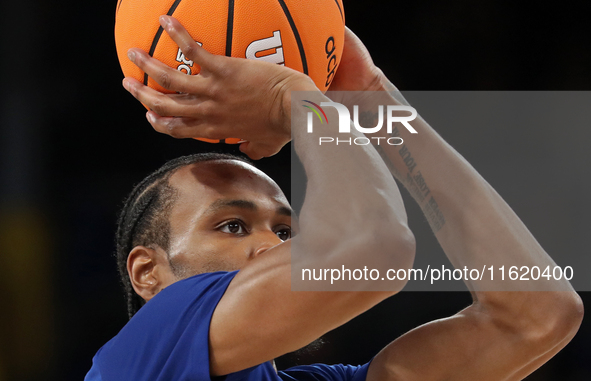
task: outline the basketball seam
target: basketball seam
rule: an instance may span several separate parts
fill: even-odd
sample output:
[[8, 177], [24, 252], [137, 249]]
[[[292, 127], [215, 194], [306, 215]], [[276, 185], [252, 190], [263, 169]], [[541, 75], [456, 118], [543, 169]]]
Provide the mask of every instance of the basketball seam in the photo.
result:
[[225, 55], [229, 57], [232, 55], [232, 48], [233, 32], [234, 10], [234, 0], [229, 0], [228, 9], [227, 31], [226, 38], [226, 44]]
[[[161, 25], [154, 37], [152, 44], [149, 51], [149, 56], [153, 56], [154, 53], [160, 38], [163, 32], [163, 29]], [[176, 0], [171, 7], [167, 13], [168, 16], [172, 16], [174, 12], [178, 6], [180, 4], [181, 0]], [[147, 73], [144, 73], [144, 85], [148, 85], [148, 77]]]
[[284, 0], [277, 0], [282, 8], [285, 15], [289, 23], [297, 43], [300, 54], [303, 70], [304, 74], [308, 75], [308, 68], [307, 61], [302, 41], [297, 28], [293, 19], [286, 4], [285, 4]]
[[122, 0], [119, 0], [118, 3], [116, 12], [117, 14], [119, 10], [122, 2]]
[[344, 17], [342, 9], [340, 3], [339, 5], [339, 0], [335, 0], [335, 2], [338, 8], [341, 15], [342, 20], [344, 23]]

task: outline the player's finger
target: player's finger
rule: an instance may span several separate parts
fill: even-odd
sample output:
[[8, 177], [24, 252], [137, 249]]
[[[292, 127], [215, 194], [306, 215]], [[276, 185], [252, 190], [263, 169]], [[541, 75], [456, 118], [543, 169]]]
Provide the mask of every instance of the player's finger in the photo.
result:
[[345, 26], [345, 41], [352, 40], [357, 40], [359, 39], [356, 35], [349, 27]]
[[159, 115], [153, 111], [149, 111], [146, 116], [148, 120], [154, 129], [159, 132], [173, 137], [178, 139], [187, 138], [205, 138], [217, 140], [231, 137], [231, 135], [227, 129], [207, 123], [204, 119], [185, 117], [167, 117]]
[[206, 87], [204, 83], [205, 79], [199, 76], [190, 76], [180, 71], [172, 69], [158, 60], [150, 56], [140, 49], [133, 48], [128, 51], [128, 56], [131, 61], [162, 87], [169, 90], [186, 93], [193, 93], [197, 94], [205, 91]]
[[345, 26], [345, 49], [349, 49], [357, 51], [361, 54], [365, 56], [372, 62], [371, 55], [361, 40], [352, 30]]
[[250, 159], [254, 160], [258, 160], [263, 158], [263, 156], [257, 152], [256, 153], [256, 149], [253, 150], [253, 146], [252, 142], [248, 141], [239, 145], [239, 150], [242, 152], [247, 155]]
[[281, 147], [277, 148], [272, 147], [247, 141], [247, 142], [240, 144], [239, 150], [253, 160], [259, 160], [266, 157], [270, 157], [278, 153]]
[[123, 81], [124, 88], [128, 91], [139, 101], [146, 107], [162, 116], [175, 116], [179, 117], [190, 116], [195, 116], [195, 111], [198, 105], [202, 102], [194, 96], [190, 96], [190, 103], [183, 99], [189, 96], [177, 94], [163, 94], [158, 91], [144, 85], [135, 79], [127, 77]]
[[169, 16], [161, 16], [159, 20], [161, 25], [174, 42], [179, 46], [185, 57], [190, 59], [195, 63], [201, 66], [202, 70], [207, 70], [212, 66], [212, 62], [216, 56], [208, 52], [198, 44], [194, 40], [182, 25], [176, 18]]

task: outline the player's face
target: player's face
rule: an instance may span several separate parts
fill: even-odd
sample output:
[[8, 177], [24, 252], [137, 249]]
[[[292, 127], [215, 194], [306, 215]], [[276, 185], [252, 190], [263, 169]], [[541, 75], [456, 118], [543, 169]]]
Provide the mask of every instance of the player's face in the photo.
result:
[[171, 227], [171, 241], [169, 253], [172, 269], [177, 278], [185, 278], [198, 273], [218, 271], [233, 271], [241, 268], [254, 258], [291, 237], [292, 231], [291, 209], [284, 195], [278, 186], [264, 173], [245, 163], [229, 160], [199, 163], [182, 168], [170, 178], [171, 185], [179, 191], [180, 195], [174, 206], [170, 217]]

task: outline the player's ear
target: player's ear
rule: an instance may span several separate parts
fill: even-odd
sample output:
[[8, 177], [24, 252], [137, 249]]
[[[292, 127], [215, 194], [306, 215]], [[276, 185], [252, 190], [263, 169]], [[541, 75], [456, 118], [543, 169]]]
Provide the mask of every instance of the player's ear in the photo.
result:
[[142, 246], [136, 246], [129, 254], [127, 262], [127, 269], [132, 286], [137, 294], [145, 300], [148, 301], [158, 293], [162, 289], [166, 286], [166, 277], [163, 273], [163, 267], [167, 266], [166, 255], [162, 250], [158, 250]]

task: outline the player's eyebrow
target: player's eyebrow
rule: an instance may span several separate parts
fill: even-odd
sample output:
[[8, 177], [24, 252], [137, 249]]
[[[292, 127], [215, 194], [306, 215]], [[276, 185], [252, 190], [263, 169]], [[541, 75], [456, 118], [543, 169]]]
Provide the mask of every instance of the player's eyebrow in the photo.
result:
[[206, 214], [213, 214], [221, 210], [231, 208], [236, 208], [247, 209], [253, 211], [259, 210], [258, 209], [257, 205], [252, 201], [236, 199], [232, 200], [222, 199], [218, 199], [209, 206], [205, 213]]
[[[237, 208], [246, 209], [252, 211], [258, 211], [258, 206], [254, 202], [246, 200], [236, 199], [219, 199], [212, 203], [205, 212], [205, 214], [214, 214], [224, 209], [233, 208]], [[276, 210], [277, 214], [286, 216], [290, 216], [295, 215], [294, 211], [290, 208], [283, 206], [279, 206]]]
[[276, 211], [278, 213], [276, 214], [292, 217], [290, 216], [295, 216], [295, 212], [290, 208], [283, 206], [279, 206]]

